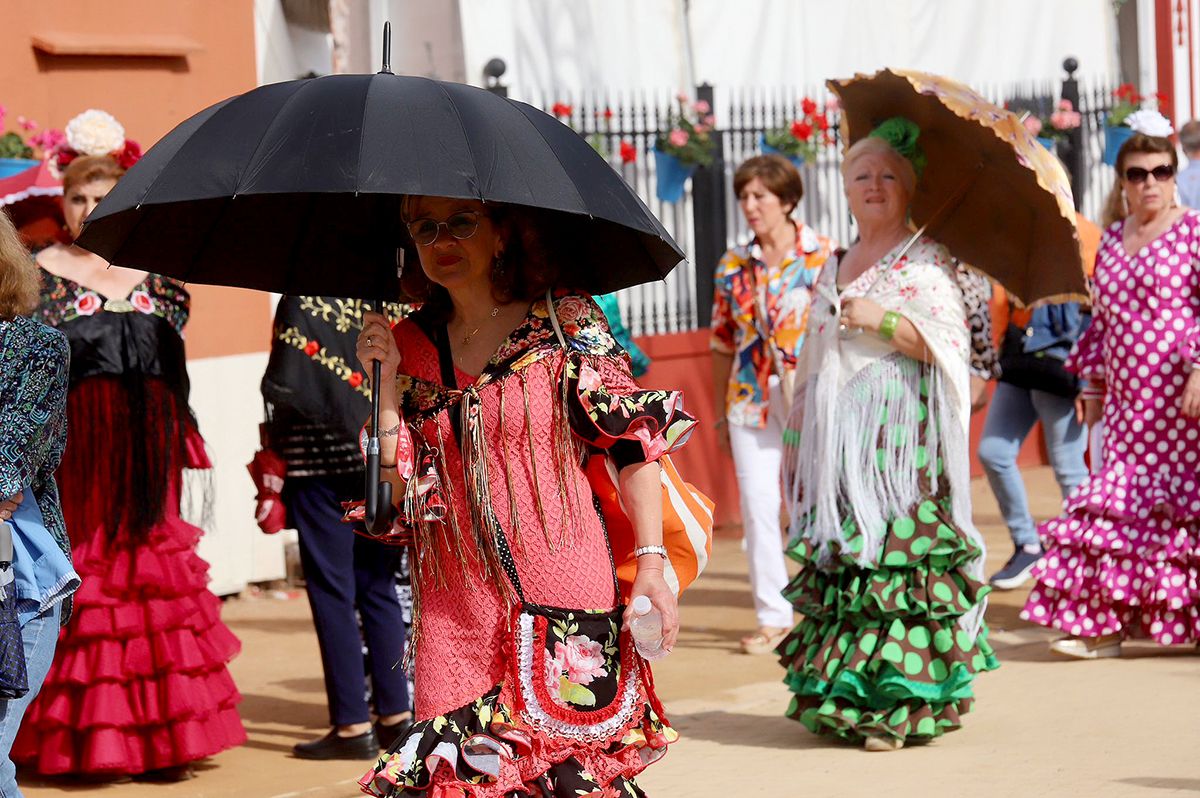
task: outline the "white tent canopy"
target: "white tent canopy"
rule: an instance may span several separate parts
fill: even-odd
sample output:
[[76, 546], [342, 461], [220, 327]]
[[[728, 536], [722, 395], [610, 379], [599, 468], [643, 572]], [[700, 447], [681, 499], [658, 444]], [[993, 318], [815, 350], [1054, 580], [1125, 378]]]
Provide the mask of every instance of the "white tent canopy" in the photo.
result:
[[509, 65], [504, 80], [514, 98], [533, 100], [587, 90], [679, 90], [704, 80], [718, 87], [814, 87], [831, 77], [843, 77], [888, 66], [913, 68], [945, 75], [979, 87], [1060, 78], [1065, 56], [1079, 59], [1079, 77], [1107, 78], [1116, 73], [1116, 26], [1110, 0], [763, 0], [570, 0], [457, 0], [466, 76], [470, 82], [481, 82], [483, 64], [497, 56]]

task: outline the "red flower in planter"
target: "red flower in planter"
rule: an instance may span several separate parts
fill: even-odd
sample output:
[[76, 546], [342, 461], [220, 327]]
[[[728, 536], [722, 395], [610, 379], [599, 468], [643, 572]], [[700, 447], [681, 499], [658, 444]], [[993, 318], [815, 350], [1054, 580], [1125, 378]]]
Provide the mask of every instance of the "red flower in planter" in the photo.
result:
[[817, 104], [810, 98], [804, 97], [801, 102], [801, 109], [803, 114], [807, 116], [813, 114], [817, 109]]
[[602, 114], [604, 119], [609, 120], [613, 118], [614, 114], [611, 108], [606, 107]]
[[807, 141], [812, 137], [813, 131], [813, 126], [807, 122], [799, 121], [794, 121], [791, 126], [791, 132], [794, 137], [802, 141]]
[[560, 102], [555, 102], [552, 107], [552, 113], [554, 116], [559, 118], [568, 117], [572, 114], [573, 108], [571, 105]]
[[348, 381], [351, 387], [357, 388], [362, 384], [364, 377], [362, 373], [355, 371], [349, 376]]
[[631, 163], [636, 161], [637, 155], [636, 149], [632, 142], [626, 140], [620, 141], [620, 155], [622, 163]]
[[320, 350], [319, 342], [315, 340], [311, 340], [305, 345], [304, 350], [305, 354], [311, 357], [317, 354]]
[[817, 129], [821, 131], [826, 131], [829, 126], [827, 115], [823, 112], [815, 115], [814, 114], [813, 121]]

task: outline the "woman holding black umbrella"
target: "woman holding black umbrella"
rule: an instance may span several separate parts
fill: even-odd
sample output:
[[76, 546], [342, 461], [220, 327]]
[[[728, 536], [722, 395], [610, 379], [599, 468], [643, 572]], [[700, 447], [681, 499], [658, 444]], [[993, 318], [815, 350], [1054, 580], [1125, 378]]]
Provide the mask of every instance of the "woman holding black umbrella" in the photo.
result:
[[584, 449], [604, 450], [620, 468], [622, 493], [641, 546], [633, 596], [646, 595], [662, 618], [664, 648], [673, 646], [678, 628], [676, 598], [664, 581], [659, 457], [682, 442], [695, 421], [682, 411], [677, 392], [639, 390], [597, 304], [585, 294], [546, 290], [558, 282], [557, 267], [567, 250], [555, 248], [555, 228], [534, 210], [476, 201], [414, 196], [402, 201], [404, 221], [420, 261], [406, 264], [402, 279], [406, 292], [425, 306], [391, 330], [381, 316], [370, 316], [359, 338], [359, 358], [366, 369], [379, 360], [395, 389], [381, 391], [381, 462], [396, 491], [400, 525], [413, 535], [419, 612], [416, 631], [417, 721], [360, 783], [373, 796], [397, 796], [462, 786], [477, 795], [643, 794], [632, 779], [677, 736], [662, 716], [645, 663], [635, 653], [613, 608], [621, 604], [603, 524], [581, 465]]

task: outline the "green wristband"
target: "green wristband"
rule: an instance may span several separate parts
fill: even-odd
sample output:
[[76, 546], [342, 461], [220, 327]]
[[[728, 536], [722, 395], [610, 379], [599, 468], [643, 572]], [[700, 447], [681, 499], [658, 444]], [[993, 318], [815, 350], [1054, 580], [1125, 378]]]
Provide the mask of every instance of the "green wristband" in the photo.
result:
[[901, 317], [900, 314], [893, 311], [887, 311], [884, 314], [879, 326], [878, 333], [879, 337], [886, 341], [890, 341], [894, 335]]

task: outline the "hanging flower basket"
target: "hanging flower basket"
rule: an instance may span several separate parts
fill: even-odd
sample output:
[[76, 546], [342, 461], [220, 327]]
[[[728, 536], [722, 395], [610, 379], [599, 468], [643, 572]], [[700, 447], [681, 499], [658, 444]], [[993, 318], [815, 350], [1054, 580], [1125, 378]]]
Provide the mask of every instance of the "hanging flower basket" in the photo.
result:
[[806, 159], [798, 155], [789, 155], [767, 143], [766, 135], [760, 136], [759, 147], [762, 153], [768, 155], [772, 154], [776, 155], [780, 155], [786, 158], [799, 170], [804, 164]]
[[655, 147], [656, 192], [659, 199], [665, 202], [676, 203], [682, 200], [687, 182], [697, 167], [693, 164], [685, 163], [674, 156]]
[[20, 173], [33, 168], [39, 165], [40, 161], [35, 159], [17, 158], [0, 158], [0, 179], [6, 178]]
[[1103, 160], [1106, 165], [1115, 166], [1120, 148], [1135, 132], [1127, 126], [1108, 126], [1104, 127], [1105, 137], [1105, 147]]

